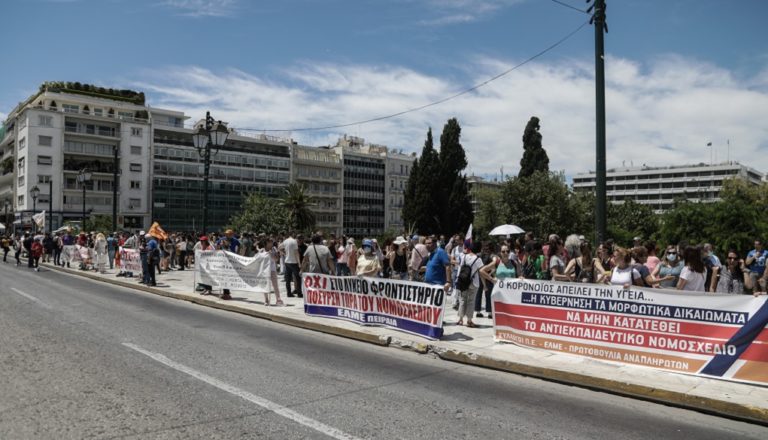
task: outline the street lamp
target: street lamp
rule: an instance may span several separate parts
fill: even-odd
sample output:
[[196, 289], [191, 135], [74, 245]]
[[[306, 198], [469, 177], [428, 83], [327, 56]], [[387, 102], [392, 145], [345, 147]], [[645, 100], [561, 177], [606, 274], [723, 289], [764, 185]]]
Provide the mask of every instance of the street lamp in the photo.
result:
[[207, 232], [208, 210], [208, 185], [211, 155], [211, 147], [215, 148], [214, 156], [218, 152], [219, 148], [223, 146], [229, 134], [227, 127], [220, 121], [216, 122], [210, 115], [210, 112], [206, 112], [205, 126], [200, 126], [193, 135], [193, 143], [199, 154], [204, 160], [204, 187], [203, 210], [203, 218], [202, 231], [204, 236]]
[[77, 181], [81, 184], [83, 193], [82, 196], [82, 210], [81, 229], [82, 233], [85, 229], [86, 207], [86, 187], [85, 183], [91, 180], [92, 173], [86, 168], [82, 168], [78, 173], [77, 177]]
[[40, 190], [35, 184], [30, 190], [30, 194], [32, 198], [33, 202], [33, 229], [34, 233], [37, 233], [37, 225], [35, 221], [34, 220], [34, 216], [36, 213], [36, 201], [39, 195], [40, 191]]

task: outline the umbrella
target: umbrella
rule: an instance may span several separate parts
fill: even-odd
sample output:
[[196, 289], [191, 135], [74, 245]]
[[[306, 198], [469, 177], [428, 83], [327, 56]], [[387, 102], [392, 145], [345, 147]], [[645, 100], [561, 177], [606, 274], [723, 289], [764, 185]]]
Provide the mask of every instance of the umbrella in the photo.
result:
[[0, 230], [5, 230], [6, 228], [4, 224], [0, 223]]
[[505, 224], [506, 225], [501, 225], [494, 228], [488, 235], [501, 236], [505, 236], [514, 234], [518, 234], [525, 233], [525, 231], [519, 227], [515, 225]]

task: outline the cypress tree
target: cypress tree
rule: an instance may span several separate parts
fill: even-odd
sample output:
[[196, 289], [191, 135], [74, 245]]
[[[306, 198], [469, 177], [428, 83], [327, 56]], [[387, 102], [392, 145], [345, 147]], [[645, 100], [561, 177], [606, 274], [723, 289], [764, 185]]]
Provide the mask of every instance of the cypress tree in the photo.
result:
[[439, 172], [434, 182], [436, 186], [433, 195], [437, 197], [439, 210], [435, 214], [439, 220], [438, 225], [439, 231], [448, 234], [464, 231], [472, 221], [473, 217], [470, 198], [466, 179], [461, 173], [467, 166], [466, 154], [460, 142], [461, 128], [456, 118], [451, 118], [446, 123], [440, 138]]
[[540, 129], [539, 118], [534, 116], [528, 121], [522, 138], [523, 142], [524, 153], [520, 162], [520, 169], [518, 177], [529, 177], [537, 171], [549, 172], [549, 160], [546, 151], [542, 146], [542, 136], [539, 131]]
[[430, 128], [420, 157], [414, 165], [408, 180], [404, 197], [403, 217], [407, 228], [413, 227], [419, 234], [428, 234], [437, 231], [437, 222], [438, 205], [435, 199], [436, 177], [439, 171], [439, 159], [438, 154], [434, 149], [432, 132]]

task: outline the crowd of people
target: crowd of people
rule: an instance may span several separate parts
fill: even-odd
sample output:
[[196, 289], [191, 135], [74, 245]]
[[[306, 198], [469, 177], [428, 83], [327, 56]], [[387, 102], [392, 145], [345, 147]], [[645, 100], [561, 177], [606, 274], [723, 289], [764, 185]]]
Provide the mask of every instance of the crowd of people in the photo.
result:
[[[287, 297], [302, 297], [301, 273], [319, 273], [343, 276], [353, 275], [415, 281], [443, 286], [449, 294], [454, 292], [452, 305], [459, 313], [461, 325], [474, 326], [473, 317], [491, 316], [490, 293], [498, 279], [517, 278], [631, 286], [729, 294], [763, 294], [767, 291], [766, 251], [761, 240], [755, 240], [754, 248], [744, 256], [732, 249], [719, 259], [710, 244], [695, 245], [683, 242], [659, 248], [653, 241], [643, 241], [638, 236], [631, 245], [623, 248], [610, 240], [600, 244], [595, 251], [583, 236], [571, 235], [564, 240], [553, 234], [545, 241], [537, 240], [529, 233], [517, 238], [481, 241], [464, 240], [458, 233], [452, 237], [436, 236], [403, 235], [379, 243], [374, 237], [357, 241], [352, 237], [315, 233], [307, 241], [302, 234], [237, 234], [231, 230], [199, 236], [191, 233], [170, 233], [160, 237], [141, 231], [134, 233], [75, 233], [68, 229], [58, 234], [45, 233], [5, 236], [0, 239], [5, 263], [12, 248], [18, 266], [22, 252], [28, 254], [28, 267], [38, 270], [40, 260], [67, 267], [73, 259], [62, 255], [65, 246], [74, 245], [85, 250], [77, 259], [80, 269], [101, 272], [119, 266], [119, 248], [138, 249], [142, 270], [139, 283], [156, 286], [156, 275], [173, 270], [185, 270], [193, 265], [195, 250], [224, 250], [250, 257], [262, 252], [271, 255], [272, 289], [276, 297], [275, 305], [283, 305], [278, 288], [278, 274], [283, 276]], [[203, 294], [212, 294], [212, 287], [201, 283], [197, 289]], [[116, 276], [131, 277], [138, 275], [122, 269]], [[224, 289], [221, 299], [231, 299], [230, 291]], [[265, 300], [269, 306], [270, 298], [267, 293]]]

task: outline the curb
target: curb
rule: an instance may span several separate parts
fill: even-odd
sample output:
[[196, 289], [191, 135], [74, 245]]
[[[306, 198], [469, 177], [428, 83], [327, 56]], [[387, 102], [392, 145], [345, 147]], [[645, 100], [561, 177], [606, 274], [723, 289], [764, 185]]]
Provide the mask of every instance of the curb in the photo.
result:
[[768, 408], [757, 407], [708, 397], [699, 396], [616, 380], [597, 377], [550, 368], [496, 359], [487, 355], [441, 347], [438, 342], [427, 343], [404, 339], [389, 335], [377, 335], [358, 330], [335, 327], [331, 325], [272, 314], [202, 297], [183, 295], [137, 284], [103, 278], [86, 272], [78, 272], [47, 264], [45, 267], [64, 273], [157, 295], [185, 301], [204, 306], [251, 316], [286, 325], [343, 337], [384, 347], [390, 347], [414, 352], [420, 354], [433, 354], [443, 360], [479, 367], [518, 374], [545, 380], [648, 401], [757, 424], [768, 426]]

